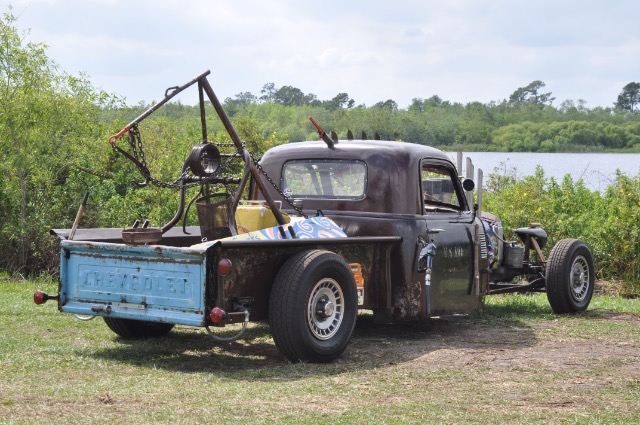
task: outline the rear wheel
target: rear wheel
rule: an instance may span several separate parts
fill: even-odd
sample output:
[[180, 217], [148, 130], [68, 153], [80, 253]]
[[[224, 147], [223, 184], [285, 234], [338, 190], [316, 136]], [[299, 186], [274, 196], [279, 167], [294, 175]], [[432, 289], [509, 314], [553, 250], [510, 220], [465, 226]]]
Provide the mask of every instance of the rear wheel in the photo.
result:
[[104, 321], [110, 329], [118, 335], [126, 339], [136, 339], [158, 337], [165, 335], [170, 332], [174, 325], [174, 324], [155, 322], [150, 322], [127, 319], [103, 317]]
[[588, 307], [594, 290], [595, 274], [592, 255], [589, 249], [582, 241], [575, 239], [561, 239], [553, 248], [547, 261], [546, 280], [546, 289], [549, 302], [554, 312], [559, 314], [583, 311]]
[[357, 315], [357, 292], [352, 272], [347, 263], [340, 256], [328, 251], [313, 250], [300, 253], [288, 259], [277, 274], [271, 293], [269, 307], [269, 323], [277, 347], [290, 361], [329, 362], [340, 356], [347, 346], [354, 329]]

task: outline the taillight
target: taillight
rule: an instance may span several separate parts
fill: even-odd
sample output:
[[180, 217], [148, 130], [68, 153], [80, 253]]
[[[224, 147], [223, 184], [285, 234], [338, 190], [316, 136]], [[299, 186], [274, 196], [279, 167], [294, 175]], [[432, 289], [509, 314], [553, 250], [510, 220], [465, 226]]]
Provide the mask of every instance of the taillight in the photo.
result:
[[40, 290], [36, 290], [33, 296], [34, 301], [36, 305], [44, 304], [47, 300], [48, 302], [49, 297], [47, 294]]
[[217, 267], [217, 271], [219, 275], [223, 276], [227, 276], [231, 273], [232, 269], [232, 262], [228, 259], [224, 258], [219, 260]]
[[53, 295], [54, 296], [50, 295], [40, 290], [36, 290], [34, 293], [33, 297], [34, 303], [39, 305], [45, 303], [49, 300], [58, 300], [59, 298], [59, 294]]
[[226, 313], [221, 309], [217, 307], [214, 307], [211, 311], [210, 313], [210, 317], [211, 321], [215, 324], [217, 324], [221, 323], [226, 315]]

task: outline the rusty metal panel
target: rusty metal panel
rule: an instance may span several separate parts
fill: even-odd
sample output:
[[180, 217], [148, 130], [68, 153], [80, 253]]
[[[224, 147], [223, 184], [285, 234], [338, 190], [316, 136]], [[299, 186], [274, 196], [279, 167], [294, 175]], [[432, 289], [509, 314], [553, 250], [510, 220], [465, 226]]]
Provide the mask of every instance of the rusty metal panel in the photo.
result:
[[197, 326], [203, 326], [205, 318], [204, 295], [207, 263], [204, 250], [159, 246], [138, 246], [91, 242], [61, 241], [61, 273], [59, 309], [64, 312], [92, 315], [107, 315], [118, 318], [164, 322]]
[[390, 303], [387, 291], [390, 291], [389, 272], [389, 257], [390, 247], [400, 246], [402, 241], [401, 237], [356, 237], [356, 238], [276, 240], [222, 241], [210, 248], [211, 260], [214, 264], [219, 258], [228, 258], [233, 265], [231, 273], [226, 277], [216, 276], [215, 289], [209, 292], [214, 293], [215, 300], [208, 299], [211, 304], [225, 309], [231, 309], [234, 298], [250, 297], [254, 300], [251, 305], [251, 320], [265, 320], [268, 316], [269, 297], [274, 279], [283, 264], [293, 255], [303, 250], [313, 249], [328, 250], [341, 256], [348, 263], [359, 263], [362, 267], [362, 272], [365, 283], [365, 304], [363, 308], [386, 311]]

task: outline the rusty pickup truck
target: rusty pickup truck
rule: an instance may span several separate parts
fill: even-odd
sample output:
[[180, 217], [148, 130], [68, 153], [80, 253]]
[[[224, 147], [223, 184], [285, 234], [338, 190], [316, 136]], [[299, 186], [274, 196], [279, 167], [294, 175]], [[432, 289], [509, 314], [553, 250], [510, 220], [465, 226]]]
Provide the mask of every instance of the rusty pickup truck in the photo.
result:
[[[56, 229], [51, 232], [60, 238], [60, 282], [58, 295], [35, 292], [34, 301], [39, 304], [55, 298], [60, 310], [84, 320], [101, 316], [112, 331], [124, 338], [160, 337], [177, 325], [203, 327], [214, 339], [240, 338], [250, 321], [268, 321], [278, 351], [292, 361], [329, 362], [340, 356], [348, 344], [360, 310], [369, 310], [377, 323], [391, 323], [480, 310], [486, 295], [510, 292], [546, 292], [552, 308], [557, 314], [586, 310], [592, 296], [595, 275], [591, 252], [583, 242], [573, 239], [560, 240], [545, 259], [546, 232], [537, 224], [515, 230], [516, 240], [506, 240], [499, 218], [471, 204], [474, 181], [462, 178], [448, 155], [432, 147], [395, 141], [364, 140], [342, 140], [329, 136], [313, 119], [321, 140], [277, 146], [256, 161], [239, 137], [206, 78], [208, 71], [182, 86], [169, 88], [162, 100], [109, 139], [113, 148], [135, 163], [144, 180], [140, 185], [155, 184], [179, 189], [180, 201], [174, 218], [160, 228], [136, 225], [122, 229]], [[175, 182], [161, 182], [152, 177], [143, 156], [139, 123], [174, 96], [194, 84], [200, 91], [202, 141], [190, 151]], [[234, 142], [225, 146], [207, 141], [205, 94]], [[199, 226], [175, 226], [196, 205]], [[188, 188], [199, 187], [198, 197], [187, 203], [185, 198]], [[128, 148], [119, 147], [118, 138], [128, 133]]]

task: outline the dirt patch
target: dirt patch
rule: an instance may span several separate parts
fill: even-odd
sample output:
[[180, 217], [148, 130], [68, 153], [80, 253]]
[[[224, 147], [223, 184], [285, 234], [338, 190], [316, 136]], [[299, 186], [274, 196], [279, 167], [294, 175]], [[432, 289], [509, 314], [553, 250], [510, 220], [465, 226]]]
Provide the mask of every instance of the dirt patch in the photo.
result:
[[[465, 411], [473, 416], [512, 418], [545, 418], [542, 422], [561, 423], [571, 417], [586, 417], [620, 415], [620, 423], [636, 423], [640, 391], [640, 317], [634, 314], [600, 311], [570, 318], [518, 321], [479, 321], [463, 316], [438, 320], [419, 326], [374, 327], [365, 325], [357, 328], [352, 342], [339, 362], [349, 365], [360, 364], [368, 370], [386, 369], [384, 375], [400, 383], [426, 403], [444, 399], [456, 406], [466, 406]], [[385, 402], [386, 395], [382, 395], [379, 402]]]
[[[357, 328], [352, 342], [340, 361], [347, 363], [372, 361], [393, 364], [407, 363], [408, 367], [419, 369], [479, 369], [493, 370], [510, 369], [556, 372], [582, 370], [593, 370], [604, 365], [625, 365], [620, 368], [622, 374], [630, 373], [640, 377], [640, 316], [630, 313], [619, 313], [602, 311], [587, 320], [582, 318], [522, 323], [510, 321], [504, 324], [477, 322], [466, 316], [438, 319], [426, 324], [378, 327], [365, 323]], [[629, 327], [614, 333], [598, 332], [597, 326], [605, 326], [608, 321], [625, 324]]]

